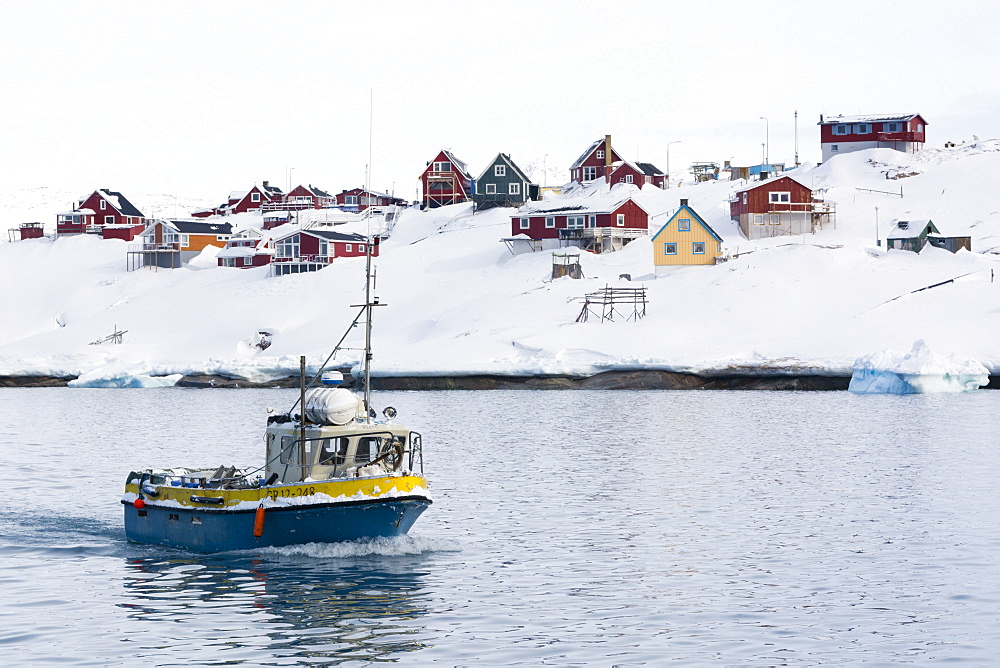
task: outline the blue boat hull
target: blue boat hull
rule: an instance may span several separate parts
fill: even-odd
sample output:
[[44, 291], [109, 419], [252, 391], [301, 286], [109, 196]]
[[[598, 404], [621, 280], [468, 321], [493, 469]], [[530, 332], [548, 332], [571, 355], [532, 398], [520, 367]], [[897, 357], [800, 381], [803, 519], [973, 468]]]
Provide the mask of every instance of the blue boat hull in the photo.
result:
[[390, 537], [406, 534], [417, 518], [431, 503], [428, 498], [416, 496], [376, 500], [270, 508], [266, 509], [262, 536], [254, 537], [255, 510], [233, 510], [158, 506], [148, 502], [141, 511], [132, 504], [124, 502], [124, 522], [127, 539], [134, 542], [168, 546], [206, 553], [318, 542], [339, 542], [375, 537]]

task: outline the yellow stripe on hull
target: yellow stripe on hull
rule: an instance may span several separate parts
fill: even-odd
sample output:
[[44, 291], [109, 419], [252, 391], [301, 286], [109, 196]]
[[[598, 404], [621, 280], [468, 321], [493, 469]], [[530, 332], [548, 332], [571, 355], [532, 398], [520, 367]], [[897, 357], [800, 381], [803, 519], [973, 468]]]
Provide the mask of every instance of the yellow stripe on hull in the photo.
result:
[[[389, 498], [413, 494], [427, 496], [427, 480], [420, 476], [389, 476], [373, 478], [354, 478], [285, 484], [249, 489], [219, 489], [191, 488], [167, 485], [156, 485], [157, 492], [155, 496], [144, 492], [143, 495], [150, 504], [168, 500], [189, 508], [230, 508], [247, 502], [256, 505], [260, 502], [295, 505], [296, 501], [323, 503], [323, 500], [306, 499], [317, 494], [323, 494], [338, 500], [346, 501], [361, 498], [376, 499], [384, 497]], [[138, 483], [130, 483], [125, 486], [125, 494], [139, 494]], [[194, 501], [191, 497], [220, 499], [223, 501]], [[151, 486], [147, 483], [143, 486], [147, 489]]]

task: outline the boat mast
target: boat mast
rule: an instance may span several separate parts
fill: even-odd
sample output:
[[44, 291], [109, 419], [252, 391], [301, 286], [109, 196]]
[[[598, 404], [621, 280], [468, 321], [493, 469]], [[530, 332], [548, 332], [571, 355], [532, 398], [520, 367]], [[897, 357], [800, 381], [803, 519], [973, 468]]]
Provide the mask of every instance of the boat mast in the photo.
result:
[[372, 289], [372, 240], [370, 236], [366, 245], [366, 263], [365, 332], [364, 385], [364, 402], [366, 413], [366, 419], [370, 424], [371, 418], [370, 399], [371, 395], [370, 386], [370, 371], [372, 355], [371, 348], [372, 317], [373, 305], [371, 293]]

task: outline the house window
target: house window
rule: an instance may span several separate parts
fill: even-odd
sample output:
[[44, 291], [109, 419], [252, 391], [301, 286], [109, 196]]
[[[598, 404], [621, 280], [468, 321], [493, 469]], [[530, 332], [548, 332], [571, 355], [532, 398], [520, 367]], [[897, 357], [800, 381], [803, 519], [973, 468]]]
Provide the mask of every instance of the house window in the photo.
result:
[[782, 192], [776, 191], [769, 193], [769, 202], [773, 204], [778, 203], [790, 203], [790, 192]]
[[555, 217], [546, 217], [545, 220], [545, 227], [550, 229], [555, 228]]
[[520, 183], [509, 183], [509, 190], [508, 194], [513, 195], [520, 195]]
[[598, 149], [600, 150], [597, 150], [595, 155], [596, 159], [603, 160], [605, 156], [605, 154], [604, 150]]
[[188, 248], [190, 245], [190, 239], [189, 235], [180, 235], [180, 243], [183, 248]]
[[104, 224], [107, 225], [114, 224], [114, 216], [112, 215], [108, 215], [104, 217]]
[[677, 255], [677, 243], [664, 243], [664, 255]]
[[850, 125], [833, 125], [833, 135], [845, 135], [850, 134]]
[[831, 152], [839, 152], [839, 145], [835, 144], [831, 145]]
[[521, 218], [520, 221], [520, 229], [525, 230], [530, 229], [530, 219], [528, 218]]
[[278, 258], [289, 259], [298, 257], [300, 245], [298, 235], [293, 236], [276, 242], [276, 257]]
[[567, 221], [566, 226], [567, 229], [581, 229], [585, 227], [585, 216], [567, 216], [566, 221]]
[[691, 227], [691, 219], [686, 218], [678, 219], [678, 230], [683, 232], [690, 231]]
[[625, 214], [617, 214], [616, 217], [616, 225], [620, 227], [624, 227], [625, 225]]
[[347, 253], [353, 252], [353, 245], [351, 244], [346, 244], [345, 247], [345, 252], [349, 252]]
[[589, 227], [593, 228], [597, 226], [596, 223], [596, 215], [590, 215], [589, 218]]
[[591, 181], [597, 178], [597, 168], [594, 166], [584, 166], [583, 169], [583, 181]]
[[106, 201], [102, 199], [100, 202], [100, 210], [106, 210], [107, 203]]
[[377, 196], [372, 196], [362, 196], [360, 199], [362, 205], [371, 206], [375, 206], [379, 204]]
[[899, 122], [888, 122], [883, 124], [883, 132], [902, 132], [902, 124]]
[[692, 242], [692, 254], [705, 254], [705, 242]]
[[771, 225], [780, 225], [781, 221], [781, 217], [780, 214], [769, 214], [769, 221]]
[[485, 187], [486, 189], [486, 194], [496, 194], [496, 184], [494, 183], [487, 183]]
[[506, 175], [506, 165], [494, 165], [494, 175], [501, 177]]
[[634, 182], [634, 178], [632, 174], [629, 174], [624, 177], [624, 182], [630, 184]]
[[345, 205], [352, 206], [356, 206], [358, 203], [358, 195], [346, 195], [345, 198]]
[[745, 205], [747, 204], [747, 193], [743, 193], [742, 198], [742, 204]]
[[763, 218], [763, 214], [754, 214], [753, 217], [753, 222], [754, 224], [763, 225], [764, 223]]
[[327, 257], [329, 254], [329, 242], [326, 240], [320, 240], [318, 248], [318, 255], [321, 257]]
[[434, 162], [433, 164], [432, 171], [437, 172], [447, 172], [451, 171], [451, 167], [450, 162], [446, 161], [439, 162]]
[[917, 123], [915, 126], [915, 132], [919, 133], [923, 131], [923, 127], [922, 124]]
[[254, 193], [251, 193], [251, 201], [254, 202], [260, 202], [260, 193], [256, 192], [252, 192]]
[[248, 256], [244, 256], [243, 259], [243, 265], [246, 266], [252, 265], [252, 257]]
[[866, 124], [862, 123], [855, 126], [855, 134], [867, 134], [871, 132], [871, 124]]

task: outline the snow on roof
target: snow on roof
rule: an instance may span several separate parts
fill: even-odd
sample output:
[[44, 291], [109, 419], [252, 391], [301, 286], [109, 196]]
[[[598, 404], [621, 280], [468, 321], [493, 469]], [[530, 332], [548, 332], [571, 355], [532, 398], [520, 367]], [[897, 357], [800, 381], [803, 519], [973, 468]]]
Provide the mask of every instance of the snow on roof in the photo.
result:
[[140, 211], [128, 200], [119, 192], [101, 189], [100, 194], [107, 200], [122, 214], [127, 216], [144, 217], [144, 214]]
[[223, 258], [245, 257], [249, 257], [257, 254], [254, 247], [243, 246], [241, 247], [227, 247], [218, 251], [216, 257]]
[[227, 223], [203, 222], [176, 220], [167, 221], [179, 232], [185, 234], [203, 234], [228, 235], [232, 233], [232, 223]]
[[821, 125], [863, 123], [887, 122], [898, 121], [908, 121], [920, 115], [911, 112], [907, 114], [882, 114], [825, 116], [823, 121], [817, 124]]
[[[576, 168], [581, 166], [586, 159], [597, 147], [605, 142], [604, 137], [592, 143], [588, 149], [571, 165], [571, 169]], [[612, 151], [613, 153], [613, 146]]]
[[752, 185], [749, 185], [744, 189], [737, 192], [746, 192], [766, 185], [770, 185], [783, 178], [787, 178], [812, 191], [811, 186], [803, 181], [801, 178], [785, 173], [784, 172], [781, 176], [774, 178], [759, 181]]
[[[518, 210], [513, 216], [519, 216], [544, 215], [577, 211], [582, 213], [593, 214], [611, 213], [629, 200], [636, 201], [631, 197], [621, 197], [619, 193], [610, 193], [613, 197], [587, 197], [578, 204], [566, 204], [566, 198], [539, 202], [535, 202]], [[645, 209], [636, 203], [640, 208]]]
[[635, 162], [636, 166], [644, 173], [651, 176], [663, 175], [665, 174], [651, 163], [639, 162]]
[[898, 221], [897, 223], [887, 235], [887, 239], [901, 239], [918, 237], [929, 223], [936, 232], [937, 229], [929, 218], [924, 220], [918, 220]]
[[250, 192], [245, 190], [243, 191], [231, 191], [228, 198], [230, 201], [235, 200], [241, 200]]
[[59, 216], [64, 216], [77, 214], [90, 215], [95, 215], [95, 211], [86, 208], [78, 209], [59, 213], [55, 214]]

